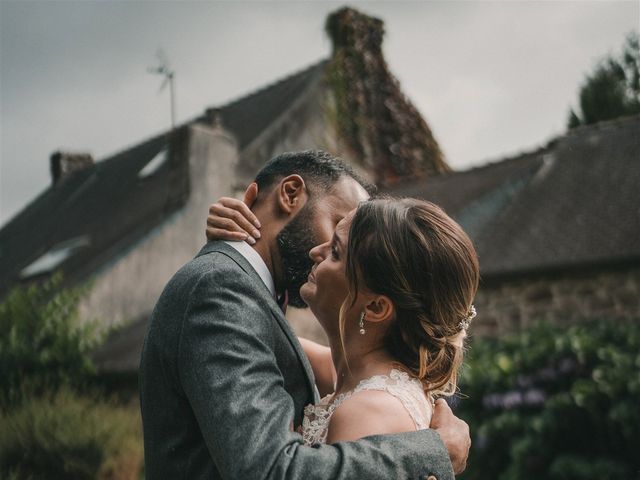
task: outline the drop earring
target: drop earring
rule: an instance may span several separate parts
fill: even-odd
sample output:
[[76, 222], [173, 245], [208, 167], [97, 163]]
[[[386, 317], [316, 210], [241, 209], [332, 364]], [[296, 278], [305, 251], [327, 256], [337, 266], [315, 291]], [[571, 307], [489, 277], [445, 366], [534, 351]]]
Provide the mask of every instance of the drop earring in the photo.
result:
[[362, 335], [366, 334], [365, 333], [364, 325], [365, 313], [363, 312], [360, 318], [359, 323], [359, 329], [360, 327], [359, 333]]

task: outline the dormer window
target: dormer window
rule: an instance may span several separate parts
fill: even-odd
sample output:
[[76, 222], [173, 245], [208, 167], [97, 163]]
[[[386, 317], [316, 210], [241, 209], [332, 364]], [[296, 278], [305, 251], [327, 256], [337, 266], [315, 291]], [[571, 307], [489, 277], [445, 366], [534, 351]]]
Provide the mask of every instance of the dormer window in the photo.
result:
[[24, 279], [38, 275], [52, 272], [81, 248], [90, 245], [90, 240], [88, 235], [83, 235], [59, 243], [51, 248], [45, 253], [39, 257], [20, 272], [20, 277]]
[[165, 147], [157, 153], [138, 173], [138, 178], [142, 179], [150, 176], [154, 174], [167, 161], [168, 157], [168, 149], [169, 148]]

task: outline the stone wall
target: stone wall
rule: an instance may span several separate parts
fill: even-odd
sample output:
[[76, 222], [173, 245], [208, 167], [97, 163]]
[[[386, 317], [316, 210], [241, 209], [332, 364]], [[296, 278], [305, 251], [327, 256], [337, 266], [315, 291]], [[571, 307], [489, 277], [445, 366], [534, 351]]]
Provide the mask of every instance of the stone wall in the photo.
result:
[[353, 167], [355, 171], [366, 179], [372, 182], [372, 174], [357, 163], [340, 141], [336, 130], [331, 119], [332, 115], [329, 111], [333, 102], [331, 93], [323, 82], [323, 77], [319, 76], [285, 113], [278, 118], [241, 152], [236, 173], [236, 189], [238, 194], [243, 193], [246, 186], [254, 179], [256, 174], [269, 159], [283, 152], [317, 149], [324, 150], [343, 159]]
[[[209, 205], [221, 196], [239, 196], [268, 159], [281, 152], [311, 149], [322, 149], [340, 155], [336, 131], [327, 119], [326, 111], [327, 93], [320, 76], [289, 109], [240, 153], [233, 136], [224, 130], [224, 118], [220, 119], [222, 127], [194, 124], [189, 127], [188, 145], [180, 150], [182, 155], [188, 155], [191, 191], [186, 205], [168, 218], [125, 253], [111, 262], [92, 277], [92, 290], [80, 306], [82, 318], [99, 318], [107, 325], [126, 323], [149, 315], [165, 284], [180, 267], [194, 256], [205, 242], [204, 229]], [[303, 334], [322, 341], [323, 333], [316, 328], [314, 316], [292, 310], [293, 323], [302, 329]]]
[[478, 315], [474, 321], [471, 332], [477, 336], [497, 336], [526, 327], [536, 321], [545, 320], [562, 325], [589, 319], [601, 319], [605, 321], [612, 321], [618, 319], [640, 319], [640, 267], [632, 266], [626, 268], [540, 276], [500, 281], [488, 281], [483, 283], [478, 292], [475, 303]]
[[[487, 282], [481, 286], [476, 297], [475, 304], [478, 314], [469, 332], [475, 337], [492, 336], [500, 336], [520, 329], [540, 320], [546, 320], [558, 324], [568, 324], [590, 319], [601, 319], [605, 321], [614, 321], [618, 319], [640, 319], [640, 266], [621, 270], [600, 271], [578, 274], [570, 274], [522, 278], [517, 280]], [[287, 317], [298, 335], [326, 344], [326, 337], [319, 324], [308, 310], [289, 309]]]

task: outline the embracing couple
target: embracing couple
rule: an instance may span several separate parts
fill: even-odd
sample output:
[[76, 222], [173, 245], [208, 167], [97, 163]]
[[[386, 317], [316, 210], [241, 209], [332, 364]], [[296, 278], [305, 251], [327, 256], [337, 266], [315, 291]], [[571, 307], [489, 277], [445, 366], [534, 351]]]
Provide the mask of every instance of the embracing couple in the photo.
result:
[[[450, 394], [456, 389], [457, 371], [462, 361], [464, 333], [475, 313], [472, 303], [479, 281], [478, 262], [472, 243], [460, 227], [434, 204], [414, 199], [369, 198], [373, 188], [341, 161], [323, 152], [308, 151], [278, 155], [266, 164], [246, 191], [245, 202], [224, 198], [211, 207], [207, 232], [210, 242], [169, 281], [154, 310], [141, 357], [140, 388], [144, 433], [146, 479], [159, 479], [450, 479], [464, 469], [470, 444], [468, 428], [438, 396]], [[296, 337], [282, 314], [287, 305], [309, 306], [327, 334], [331, 349]]]

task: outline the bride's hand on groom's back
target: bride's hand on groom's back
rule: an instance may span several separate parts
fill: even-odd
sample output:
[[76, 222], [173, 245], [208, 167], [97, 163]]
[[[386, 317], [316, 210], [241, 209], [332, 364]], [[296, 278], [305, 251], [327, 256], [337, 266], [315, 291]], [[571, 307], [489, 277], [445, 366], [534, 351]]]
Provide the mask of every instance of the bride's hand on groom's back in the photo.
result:
[[243, 200], [227, 197], [222, 197], [215, 203], [210, 205], [206, 225], [205, 231], [208, 241], [218, 240], [245, 241], [253, 245], [260, 236], [259, 228], [261, 227], [260, 223], [257, 218], [250, 209], [257, 197], [258, 191], [257, 183], [252, 183], [245, 192]]
[[438, 432], [444, 444], [447, 449], [456, 475], [462, 473], [465, 469], [471, 443], [468, 424], [455, 416], [450, 408], [444, 399], [439, 399], [435, 404], [434, 412], [431, 421], [430, 427]]

